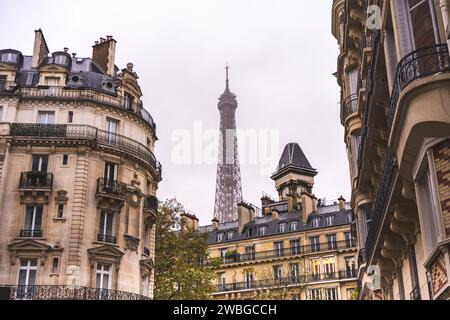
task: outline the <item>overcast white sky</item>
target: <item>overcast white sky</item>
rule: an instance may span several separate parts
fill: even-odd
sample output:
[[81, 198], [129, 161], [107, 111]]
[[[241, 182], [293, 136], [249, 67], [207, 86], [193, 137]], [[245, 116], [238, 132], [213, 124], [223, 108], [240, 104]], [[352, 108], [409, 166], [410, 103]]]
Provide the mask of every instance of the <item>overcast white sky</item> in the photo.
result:
[[[176, 129], [194, 130], [194, 121], [200, 121], [205, 129], [219, 128], [218, 96], [224, 91], [224, 65], [227, 60], [230, 65], [230, 87], [238, 97], [237, 126], [243, 129], [279, 129], [280, 138], [277, 154], [278, 159], [286, 143], [298, 141], [313, 167], [319, 171], [313, 191], [319, 198], [336, 199], [342, 194], [348, 201], [350, 192], [348, 166], [339, 115], [339, 92], [334, 75], [338, 50], [337, 44], [331, 33], [331, 1], [289, 0], [266, 1], [262, 0], [235, 0], [83, 1], [9, 1], [0, 12], [1, 35], [0, 48], [15, 48], [27, 55], [32, 54], [35, 29], [42, 28], [51, 52], [67, 47], [79, 56], [91, 56], [93, 42], [101, 36], [112, 35], [117, 41], [116, 64], [123, 69], [127, 62], [133, 62], [144, 94], [143, 101], [157, 123], [157, 136], [156, 155], [163, 165], [163, 180], [157, 193], [160, 199], [175, 197], [200, 218], [202, 224], [209, 223], [212, 218], [214, 202], [216, 165], [175, 165], [171, 158], [171, 152], [176, 142], [170, 140]], [[260, 206], [261, 191], [276, 196], [274, 184], [267, 174], [261, 174], [261, 164], [241, 166], [244, 199]], [[274, 171], [278, 162], [277, 158], [271, 165]]]

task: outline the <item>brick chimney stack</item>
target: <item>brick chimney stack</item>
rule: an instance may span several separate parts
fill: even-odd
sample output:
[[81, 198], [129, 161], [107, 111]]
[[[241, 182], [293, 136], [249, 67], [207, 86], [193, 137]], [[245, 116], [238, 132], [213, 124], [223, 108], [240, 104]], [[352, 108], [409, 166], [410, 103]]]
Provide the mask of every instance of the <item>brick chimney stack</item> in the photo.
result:
[[95, 63], [109, 76], [114, 76], [115, 58], [116, 40], [114, 40], [112, 36], [107, 36], [106, 39], [101, 37], [100, 41], [95, 41], [93, 48], [92, 58]]
[[339, 209], [342, 210], [345, 208], [345, 200], [342, 195], [341, 195], [339, 199], [338, 198], [339, 204]]
[[49, 50], [44, 37], [43, 33], [41, 29], [37, 29], [39, 30], [35, 30], [35, 37], [33, 50], [32, 63], [32, 68], [37, 68], [44, 59], [48, 56], [49, 52]]

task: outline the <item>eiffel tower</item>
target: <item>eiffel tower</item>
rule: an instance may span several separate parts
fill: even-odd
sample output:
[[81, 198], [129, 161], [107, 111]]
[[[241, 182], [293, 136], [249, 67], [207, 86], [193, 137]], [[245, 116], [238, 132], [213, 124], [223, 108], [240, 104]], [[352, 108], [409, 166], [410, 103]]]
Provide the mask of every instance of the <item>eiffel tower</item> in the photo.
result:
[[229, 88], [229, 77], [228, 79], [229, 68], [227, 64], [226, 69], [226, 87], [224, 93], [220, 96], [218, 106], [220, 113], [220, 127], [219, 152], [217, 169], [216, 186], [214, 214], [214, 218], [223, 223], [237, 220], [237, 204], [242, 201], [242, 189], [238, 153], [235, 112], [238, 106], [235, 94], [232, 93]]

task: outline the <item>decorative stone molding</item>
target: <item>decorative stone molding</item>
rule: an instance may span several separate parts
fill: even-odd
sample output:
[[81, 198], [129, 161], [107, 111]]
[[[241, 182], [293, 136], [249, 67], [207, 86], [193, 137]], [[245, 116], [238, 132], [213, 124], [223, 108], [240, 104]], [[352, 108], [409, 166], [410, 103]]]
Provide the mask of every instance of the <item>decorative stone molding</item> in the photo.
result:
[[67, 193], [68, 192], [64, 190], [60, 190], [56, 192], [58, 194], [55, 197], [55, 203], [58, 204], [67, 204], [68, 200]]
[[145, 277], [150, 277], [152, 273], [152, 271], [154, 267], [154, 262], [152, 258], [148, 258], [150, 259], [146, 259], [140, 260], [140, 270], [141, 276], [144, 280]]
[[91, 268], [95, 268], [95, 263], [110, 263], [115, 265], [116, 271], [118, 271], [120, 267], [120, 262], [122, 257], [124, 253], [115, 247], [110, 245], [105, 245], [93, 248], [87, 250], [88, 254], [89, 261]]
[[17, 242], [8, 245], [8, 249], [10, 253], [10, 259], [11, 265], [15, 265], [17, 258], [33, 258], [38, 259], [41, 265], [44, 265], [48, 257], [49, 253], [55, 252], [60, 254], [63, 250], [58, 244], [53, 248], [50, 246], [34, 240], [28, 239]]
[[133, 251], [137, 252], [139, 245], [140, 239], [139, 239], [127, 234], [124, 235], [125, 243], [125, 248], [130, 250]]

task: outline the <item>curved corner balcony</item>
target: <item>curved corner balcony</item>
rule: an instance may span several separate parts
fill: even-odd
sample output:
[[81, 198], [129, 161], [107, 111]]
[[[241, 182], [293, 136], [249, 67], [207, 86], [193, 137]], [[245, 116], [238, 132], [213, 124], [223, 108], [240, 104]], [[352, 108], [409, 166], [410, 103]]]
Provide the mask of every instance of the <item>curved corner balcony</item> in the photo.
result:
[[0, 285], [0, 291], [2, 299], [17, 300], [150, 300], [149, 297], [138, 294], [122, 291], [98, 288], [78, 287], [73, 287], [58, 285]]
[[403, 90], [410, 84], [416, 80], [420, 79], [440, 73], [450, 72], [450, 64], [449, 51], [446, 44], [438, 44], [433, 46], [417, 50], [412, 52], [403, 58], [399, 63], [395, 80], [391, 96], [391, 101], [388, 116], [388, 125], [389, 129], [392, 127], [397, 109], [400, 95]]
[[351, 115], [358, 112], [358, 103], [359, 101], [358, 94], [352, 94], [345, 99], [342, 104], [341, 115], [341, 124], [344, 125], [347, 118]]
[[46, 124], [24, 123], [12, 123], [10, 126], [10, 134], [16, 141], [33, 139], [41, 140], [43, 142], [54, 143], [62, 140], [64, 143], [84, 141], [90, 144], [94, 147], [103, 148], [112, 153], [118, 153], [127, 156], [132, 156], [142, 162], [154, 171], [158, 180], [161, 180], [161, 174], [162, 172], [161, 165], [156, 159], [153, 153], [144, 145], [130, 138], [117, 134], [104, 131], [92, 126], [87, 125], [61, 124]]
[[154, 130], [156, 130], [156, 125], [152, 117], [148, 111], [142, 107], [142, 103], [130, 102], [127, 98], [98, 92], [92, 89], [83, 89], [64, 87], [52, 87], [48, 86], [34, 87], [18, 87], [11, 84], [7, 87], [10, 88], [8, 91], [0, 89], [0, 93], [7, 93], [17, 95], [23, 99], [48, 100], [77, 101], [81, 101], [98, 103], [107, 106], [118, 108], [137, 116], [143, 120]]

